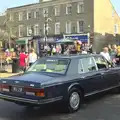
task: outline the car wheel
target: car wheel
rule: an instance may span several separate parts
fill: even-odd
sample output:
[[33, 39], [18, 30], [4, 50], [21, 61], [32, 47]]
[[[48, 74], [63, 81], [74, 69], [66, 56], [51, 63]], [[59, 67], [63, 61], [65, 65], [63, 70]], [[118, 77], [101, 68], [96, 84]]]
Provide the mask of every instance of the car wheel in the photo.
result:
[[83, 93], [79, 90], [75, 88], [71, 90], [70, 89], [68, 101], [68, 106], [67, 106], [70, 113], [76, 112], [80, 107], [81, 104], [83, 99], [82, 94]]

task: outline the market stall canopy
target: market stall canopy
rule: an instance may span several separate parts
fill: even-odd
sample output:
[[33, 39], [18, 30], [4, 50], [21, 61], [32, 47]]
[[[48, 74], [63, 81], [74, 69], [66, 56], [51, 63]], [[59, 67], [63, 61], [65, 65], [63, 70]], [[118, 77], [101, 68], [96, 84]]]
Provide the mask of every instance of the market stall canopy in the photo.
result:
[[60, 44], [65, 43], [73, 43], [75, 41], [72, 39], [66, 38], [62, 38], [64, 39], [61, 39], [55, 42], [58, 43], [62, 43]]

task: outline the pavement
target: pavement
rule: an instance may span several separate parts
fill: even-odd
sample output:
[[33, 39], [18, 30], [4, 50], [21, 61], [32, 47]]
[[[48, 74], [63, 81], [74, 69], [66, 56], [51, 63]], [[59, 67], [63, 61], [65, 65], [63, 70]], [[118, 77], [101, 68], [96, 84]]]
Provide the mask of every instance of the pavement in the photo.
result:
[[13, 76], [18, 74], [20, 73], [12, 73], [12, 66], [10, 65], [6, 66], [5, 67], [5, 71], [7, 71], [3, 73], [2, 71], [0, 74], [0, 78], [4, 78]]

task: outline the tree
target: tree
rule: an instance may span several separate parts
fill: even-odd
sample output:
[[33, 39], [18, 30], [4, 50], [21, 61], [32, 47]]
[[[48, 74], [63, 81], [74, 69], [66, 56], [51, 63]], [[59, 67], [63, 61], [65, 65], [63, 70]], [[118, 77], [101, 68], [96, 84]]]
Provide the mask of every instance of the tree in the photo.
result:
[[0, 40], [3, 44], [3, 42], [8, 43], [8, 39], [9, 37], [8, 33], [3, 30], [0, 29]]

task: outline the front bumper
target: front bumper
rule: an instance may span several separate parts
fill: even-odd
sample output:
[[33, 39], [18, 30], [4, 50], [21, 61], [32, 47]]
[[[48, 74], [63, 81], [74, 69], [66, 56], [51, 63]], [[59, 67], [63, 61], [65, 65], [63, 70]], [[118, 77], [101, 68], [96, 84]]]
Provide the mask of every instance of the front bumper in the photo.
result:
[[42, 100], [44, 99], [41, 100], [35, 100], [24, 98], [12, 96], [1, 94], [0, 95], [0, 99], [3, 99], [7, 101], [18, 102], [29, 104], [41, 105], [42, 104], [54, 103], [55, 102], [60, 101], [64, 98], [61, 96], [58, 97], [47, 99]]

